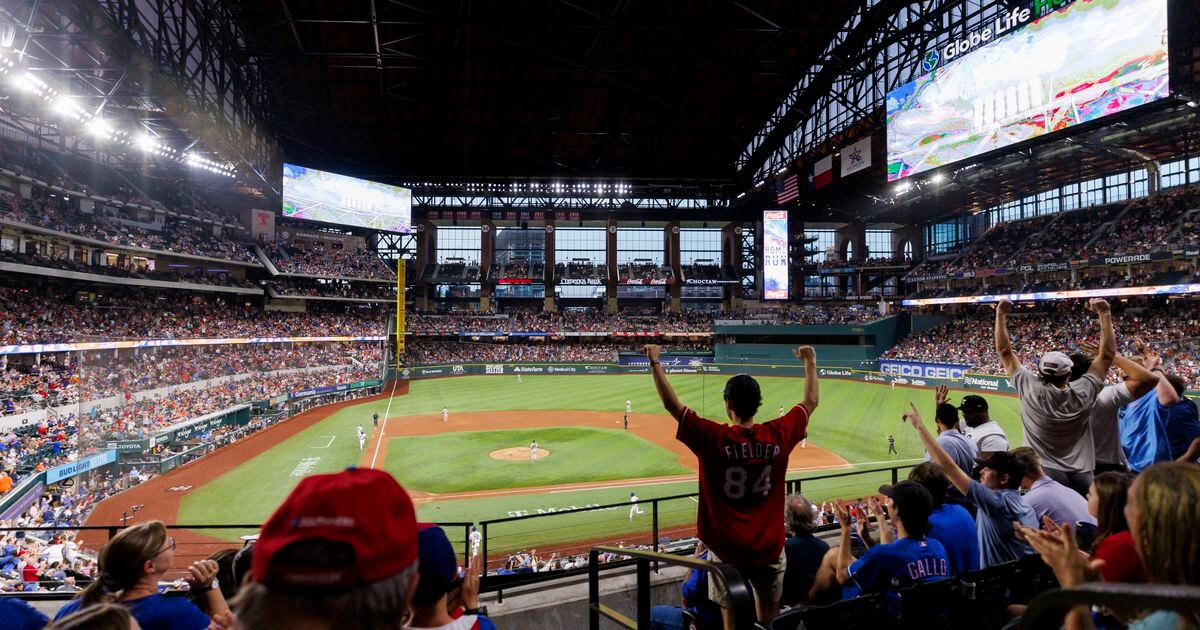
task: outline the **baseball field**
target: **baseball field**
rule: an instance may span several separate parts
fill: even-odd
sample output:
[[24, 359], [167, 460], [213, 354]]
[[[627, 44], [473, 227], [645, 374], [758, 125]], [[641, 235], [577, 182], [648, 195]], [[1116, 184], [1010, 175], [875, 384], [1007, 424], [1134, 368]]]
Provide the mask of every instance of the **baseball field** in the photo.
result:
[[[696, 492], [696, 459], [674, 438], [676, 422], [663, 412], [649, 375], [526, 375], [519, 384], [515, 376], [471, 376], [411, 381], [371, 399], [316, 409], [249, 439], [245, 447], [231, 447], [135, 489], [146, 502], [164, 498], [161, 510], [149, 505], [146, 516], [188, 525], [261, 523], [304, 475], [372, 465], [389, 471], [413, 494], [421, 521], [470, 522], [513, 518], [487, 527], [489, 556], [530, 547], [576, 553], [595, 541], [651, 542], [652, 499]], [[932, 423], [933, 391], [846, 380], [822, 379], [820, 406], [812, 418], [806, 448], [796, 448], [789, 463], [789, 480], [918, 462], [924, 453], [914, 432], [898, 418], [910, 402], [918, 404]], [[681, 400], [712, 419], [725, 420], [721, 390], [727, 376], [673, 374], [670, 378]], [[806, 482], [802, 491], [813, 501], [868, 494], [890, 479], [890, 472], [882, 472]], [[802, 378], [762, 377], [764, 401], [758, 419], [770, 418], [802, 398]], [[656, 509], [660, 536], [685, 535], [694, 523], [696, 501], [690, 497], [659, 502]], [[989, 395], [993, 417], [1003, 425], [1013, 443], [1022, 443], [1015, 397]], [[231, 541], [254, 530], [207, 530], [204, 536]], [[360, 423], [370, 437], [360, 451], [355, 429]], [[620, 504], [606, 509], [578, 512], [577, 507]], [[625, 401], [632, 403], [628, 429], [624, 427]], [[894, 435], [897, 453], [888, 453], [888, 435]], [[635, 492], [640, 502], [631, 515], [630, 492]], [[538, 460], [530, 458], [530, 443], [537, 440]], [[249, 455], [226, 450], [253, 447]], [[532, 519], [517, 518], [532, 514], [553, 515]]]

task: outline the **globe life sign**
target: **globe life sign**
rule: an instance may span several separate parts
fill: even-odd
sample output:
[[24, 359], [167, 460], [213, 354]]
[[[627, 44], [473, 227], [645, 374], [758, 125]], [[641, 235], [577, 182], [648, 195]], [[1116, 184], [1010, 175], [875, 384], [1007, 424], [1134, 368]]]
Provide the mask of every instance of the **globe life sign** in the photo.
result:
[[921, 59], [921, 71], [930, 73], [939, 65], [950, 61], [1009, 32], [1024, 26], [1031, 21], [1070, 4], [1074, 0], [1033, 0], [1032, 5], [1025, 7], [1017, 7], [1000, 14], [991, 24], [960, 39], [949, 42], [940, 50], [930, 50]]

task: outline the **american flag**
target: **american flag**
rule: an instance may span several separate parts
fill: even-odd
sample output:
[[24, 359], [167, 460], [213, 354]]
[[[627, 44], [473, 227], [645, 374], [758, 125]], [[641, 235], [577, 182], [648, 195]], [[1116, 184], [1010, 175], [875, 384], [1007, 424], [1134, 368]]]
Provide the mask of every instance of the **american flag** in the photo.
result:
[[777, 203], [782, 205], [798, 199], [799, 193], [798, 176], [793, 173], [776, 180], [776, 189]]

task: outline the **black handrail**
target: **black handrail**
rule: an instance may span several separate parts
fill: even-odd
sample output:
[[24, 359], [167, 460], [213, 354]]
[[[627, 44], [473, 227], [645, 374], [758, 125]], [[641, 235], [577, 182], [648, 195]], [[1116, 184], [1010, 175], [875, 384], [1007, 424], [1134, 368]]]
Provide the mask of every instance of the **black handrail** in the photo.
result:
[[1183, 613], [1185, 617], [1200, 615], [1200, 587], [1168, 585], [1114, 583], [1088, 583], [1069, 589], [1057, 589], [1042, 594], [1031, 602], [1021, 620], [1021, 629], [1057, 628], [1062, 625], [1064, 615], [1071, 608], [1078, 605], [1099, 605], [1115, 608], [1150, 610], [1168, 610]]
[[[630, 630], [646, 629], [650, 628], [650, 566], [652, 562], [709, 572], [727, 590], [736, 628], [750, 630], [758, 628], [754, 599], [745, 580], [735, 568], [725, 563], [716, 563], [690, 556], [682, 556], [616, 547], [600, 546], [591, 548], [589, 554], [589, 630], [599, 630], [601, 615]], [[599, 587], [599, 553], [608, 553], [635, 558], [637, 565], [637, 612], [634, 620], [601, 603]]]

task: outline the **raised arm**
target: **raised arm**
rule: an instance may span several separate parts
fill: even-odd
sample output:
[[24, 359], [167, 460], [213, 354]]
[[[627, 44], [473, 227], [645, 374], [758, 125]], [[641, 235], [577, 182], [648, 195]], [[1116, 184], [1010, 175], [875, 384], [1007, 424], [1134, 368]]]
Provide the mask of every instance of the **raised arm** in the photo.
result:
[[644, 353], [650, 361], [651, 371], [656, 388], [664, 407], [669, 414], [678, 421], [682, 416], [684, 407], [677, 397], [667, 379], [660, 362], [660, 346], [652, 344], [643, 347]]
[[[1161, 373], [1162, 357], [1141, 339], [1135, 339], [1135, 346], [1142, 358], [1141, 365], [1147, 370], [1152, 372], [1156, 370]], [[1165, 374], [1160, 375], [1156, 386], [1158, 401], [1161, 405], [1167, 407], [1172, 406], [1179, 401], [1179, 396]]]
[[1090, 369], [1089, 373], [1103, 381], [1116, 356], [1116, 342], [1112, 323], [1110, 307], [1106, 300], [1094, 298], [1088, 301], [1088, 308], [1098, 314], [1101, 330], [1098, 351]]
[[919, 412], [915, 406], [910, 403], [911, 411], [903, 414], [902, 418], [916, 429], [930, 456], [931, 460], [941, 466], [953, 486], [965, 495], [971, 483], [971, 478], [959, 468], [952, 458], [938, 445], [935, 438], [925, 426]]
[[1020, 366], [1020, 361], [1012, 346], [1007, 327], [1007, 316], [1012, 307], [1012, 302], [1008, 300], [1001, 300], [995, 306], [995, 326], [994, 335], [995, 347], [1001, 363], [1010, 378]]
[[[1129, 378], [1125, 383], [1128, 390], [1133, 399], [1138, 399], [1156, 387], [1161, 378], [1145, 367], [1138, 361], [1116, 354], [1113, 360], [1113, 365], [1127, 374]], [[1098, 355], [1098, 347], [1088, 342], [1080, 342], [1080, 347], [1082, 351], [1094, 357]]]
[[840, 542], [836, 559], [836, 578], [838, 583], [842, 585], [848, 585], [851, 581], [848, 570], [854, 559], [851, 548], [851, 525], [850, 506], [841, 500], [836, 500], [833, 505], [840, 529]]
[[818, 375], [815, 360], [815, 349], [810, 346], [800, 346], [794, 352], [795, 356], [804, 362], [805, 374], [804, 397], [801, 404], [806, 410], [811, 415], [818, 405], [819, 401], [819, 390]]

